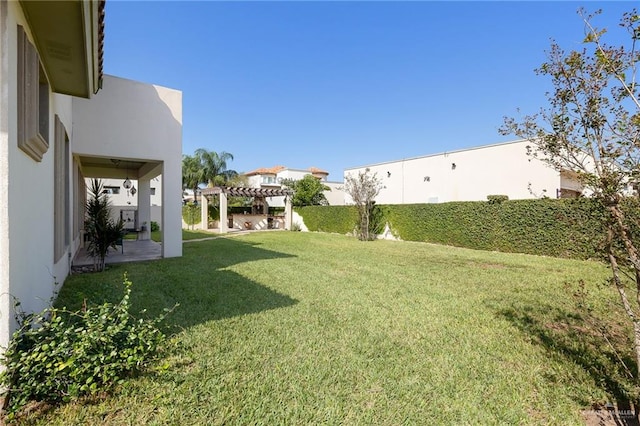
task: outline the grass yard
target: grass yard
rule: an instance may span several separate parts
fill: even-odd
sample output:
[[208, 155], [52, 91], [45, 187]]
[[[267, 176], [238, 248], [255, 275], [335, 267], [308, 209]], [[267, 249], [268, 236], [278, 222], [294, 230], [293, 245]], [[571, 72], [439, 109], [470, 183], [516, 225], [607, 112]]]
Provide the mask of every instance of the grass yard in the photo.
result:
[[[192, 230], [182, 229], [182, 237], [183, 241], [197, 239], [215, 237], [216, 234], [209, 232], [198, 230]], [[153, 241], [162, 242], [161, 231], [151, 231], [151, 238]]]
[[585, 322], [574, 302], [575, 283], [582, 278], [590, 292], [593, 309], [606, 317], [614, 330], [613, 338], [623, 342], [625, 336], [615, 318], [621, 318], [612, 293], [599, 285], [608, 275], [603, 264], [470, 250], [417, 243], [380, 241], [364, 243], [344, 236], [311, 233], [267, 232], [184, 244], [184, 257], [110, 267], [105, 273], [70, 276], [63, 287], [57, 304], [79, 309], [84, 298], [91, 302], [116, 301], [121, 295], [121, 279], [125, 270], [133, 282], [132, 304], [154, 316], [167, 307], [181, 303], [165, 324], [178, 346], [159, 364], [169, 366], [130, 380], [107, 399], [65, 405], [24, 421], [39, 424], [383, 424], [582, 424], [580, 410], [620, 395], [620, 380], [607, 347]]

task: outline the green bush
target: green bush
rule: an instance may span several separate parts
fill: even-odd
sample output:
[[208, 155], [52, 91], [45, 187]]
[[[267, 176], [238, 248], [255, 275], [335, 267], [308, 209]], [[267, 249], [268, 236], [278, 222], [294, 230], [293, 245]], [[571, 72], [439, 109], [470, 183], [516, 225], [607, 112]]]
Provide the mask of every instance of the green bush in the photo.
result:
[[155, 232], [160, 230], [160, 226], [159, 226], [158, 222], [154, 221], [151, 221], [150, 224], [150, 228], [151, 232]]
[[294, 210], [303, 217], [305, 224], [310, 231], [330, 232], [344, 234], [352, 233], [356, 227], [358, 216], [355, 206], [308, 206], [304, 207], [295, 207]]
[[0, 374], [0, 383], [6, 390], [6, 413], [10, 420], [30, 401], [54, 403], [66, 402], [74, 398], [109, 390], [115, 385], [122, 383], [126, 376], [144, 369], [158, 356], [165, 338], [156, 325], [164, 319], [164, 315], [154, 319], [134, 319], [129, 312], [129, 301], [132, 283], [124, 275], [124, 296], [117, 305], [107, 303], [77, 311], [69, 311], [65, 309], [49, 308], [38, 314], [22, 315], [19, 319], [20, 327], [14, 334], [3, 357], [3, 362], [7, 369]]
[[499, 204], [503, 202], [504, 201], [506, 201], [510, 198], [506, 195], [489, 195], [488, 194], [487, 199], [490, 204]]
[[190, 202], [183, 206], [182, 211], [182, 218], [186, 224], [192, 227], [195, 225], [200, 224], [201, 220], [201, 208], [200, 204], [196, 204]]
[[[379, 222], [389, 223], [392, 233], [403, 240], [429, 242], [477, 249], [524, 253], [582, 259], [599, 258], [602, 241], [605, 209], [597, 200], [587, 198], [569, 199], [506, 200], [499, 195], [488, 202], [455, 202], [436, 204], [381, 205]], [[310, 230], [327, 232], [350, 233], [356, 225], [357, 217], [354, 206], [314, 206], [296, 209]], [[639, 219], [640, 211], [637, 200], [629, 199], [624, 207], [633, 218]], [[639, 220], [630, 220], [629, 226], [640, 238]]]

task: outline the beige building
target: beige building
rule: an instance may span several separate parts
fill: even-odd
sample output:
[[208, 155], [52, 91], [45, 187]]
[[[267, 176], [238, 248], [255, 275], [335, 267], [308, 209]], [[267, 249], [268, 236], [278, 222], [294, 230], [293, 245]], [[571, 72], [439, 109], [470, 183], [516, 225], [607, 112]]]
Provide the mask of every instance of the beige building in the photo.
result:
[[[456, 201], [472, 201], [487, 200], [488, 195], [506, 195], [511, 199], [577, 197], [583, 190], [572, 172], [555, 170], [543, 162], [527, 155], [527, 147], [532, 143], [521, 140], [491, 145], [363, 166], [345, 169], [344, 176], [355, 175], [368, 169], [378, 177], [384, 186], [375, 201], [380, 204], [438, 203]], [[349, 203], [350, 199], [347, 195], [345, 201]]]
[[[142, 226], [149, 225], [138, 219], [138, 190], [140, 183], [135, 179], [130, 179], [128, 176], [124, 179], [101, 179], [103, 186], [103, 191], [107, 196], [110, 202], [112, 219], [117, 220], [122, 218], [125, 223], [125, 229], [141, 229]], [[150, 221], [156, 222], [162, 228], [162, 176], [160, 175], [151, 179], [150, 184]], [[90, 179], [86, 179], [85, 182], [88, 190], [91, 184]], [[174, 202], [181, 202], [176, 196]], [[126, 163], [120, 163], [120, 167], [127, 164]]]
[[[312, 175], [318, 179], [325, 185], [331, 189], [323, 192], [330, 206], [331, 205], [344, 205], [344, 200], [343, 183], [327, 181], [329, 173], [318, 168], [312, 167], [308, 169], [294, 169], [283, 166], [276, 166], [269, 168], [260, 168], [244, 174], [248, 177], [248, 185], [253, 188], [283, 188], [282, 181], [286, 179], [298, 180], [302, 179], [307, 175]], [[275, 207], [284, 207], [284, 202], [281, 198], [274, 198], [268, 201], [270, 206]]]
[[77, 0], [65, 1], [16, 1], [0, 0], [0, 346], [5, 347], [15, 326], [13, 307], [14, 297], [21, 302], [21, 308], [27, 312], [43, 310], [54, 293], [57, 284], [62, 284], [69, 273], [75, 256], [81, 246], [86, 194], [85, 178], [137, 179], [138, 214], [142, 221], [150, 221], [152, 179], [162, 175], [163, 257], [181, 256], [181, 203], [166, 199], [168, 194], [180, 194], [181, 168], [182, 95], [180, 91], [110, 76], [103, 75], [104, 1]]

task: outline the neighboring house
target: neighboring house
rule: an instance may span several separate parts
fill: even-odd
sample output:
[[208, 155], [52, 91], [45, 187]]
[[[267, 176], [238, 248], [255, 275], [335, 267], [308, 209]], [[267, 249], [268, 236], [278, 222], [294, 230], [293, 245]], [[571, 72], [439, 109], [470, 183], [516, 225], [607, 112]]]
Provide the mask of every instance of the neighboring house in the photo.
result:
[[[522, 140], [437, 154], [346, 169], [344, 175], [355, 175], [368, 169], [380, 179], [384, 187], [376, 198], [377, 204], [437, 203], [456, 201], [470, 201], [487, 200], [487, 195], [506, 195], [511, 199], [525, 199], [545, 197], [554, 198], [575, 198], [581, 194], [582, 188], [572, 172], [555, 170], [543, 162], [527, 155], [527, 147], [532, 143]], [[347, 196], [345, 200], [348, 204], [351, 199]]]
[[[163, 236], [162, 253], [164, 257], [182, 256], [180, 204], [166, 194], [179, 194], [181, 190], [181, 169], [182, 95], [180, 91], [104, 75], [102, 71], [104, 31], [104, 1], [16, 1], [0, 0], [0, 345], [5, 348], [16, 325], [14, 318], [14, 298], [20, 301], [22, 310], [29, 312], [42, 310], [67, 276], [81, 243], [86, 195], [85, 178], [137, 179], [139, 220], [150, 221], [150, 199], [153, 179], [162, 174], [163, 198]], [[128, 171], [119, 167], [126, 162]]]
[[[139, 184], [137, 180], [126, 177], [125, 179], [101, 179], [103, 186], [103, 193], [107, 194], [111, 207], [112, 218], [115, 220], [122, 219], [125, 221], [125, 227], [131, 229], [139, 229], [143, 225], [142, 221], [138, 220], [138, 192]], [[150, 184], [150, 220], [162, 225], [162, 175], [152, 178]], [[85, 179], [88, 190], [90, 186], [90, 179]], [[120, 167], [123, 167], [123, 163], [120, 163]]]
[[[282, 181], [286, 179], [298, 180], [302, 179], [307, 175], [312, 175], [321, 181], [325, 185], [331, 189], [323, 192], [330, 205], [344, 205], [344, 199], [343, 184], [340, 182], [329, 182], [327, 179], [329, 173], [320, 169], [313, 167], [305, 170], [288, 168], [284, 166], [276, 166], [269, 168], [260, 168], [244, 174], [248, 179], [248, 186], [255, 188], [274, 188], [278, 189], [283, 187]], [[274, 197], [268, 201], [270, 207], [284, 207], [284, 202], [281, 197]]]

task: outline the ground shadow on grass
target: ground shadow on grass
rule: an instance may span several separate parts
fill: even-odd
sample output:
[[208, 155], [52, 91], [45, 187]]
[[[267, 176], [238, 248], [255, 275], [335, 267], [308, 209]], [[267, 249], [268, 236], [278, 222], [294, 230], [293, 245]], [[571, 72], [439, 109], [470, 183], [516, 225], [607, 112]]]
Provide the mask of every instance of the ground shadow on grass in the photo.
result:
[[267, 286], [254, 281], [226, 268], [244, 263], [294, 257], [288, 254], [262, 248], [258, 245], [234, 238], [221, 238], [213, 240], [185, 244], [183, 257], [136, 263], [112, 265], [107, 271], [97, 274], [84, 274], [72, 276], [66, 281], [55, 305], [77, 309], [81, 307], [84, 299], [89, 303], [118, 302], [122, 296], [122, 277], [125, 272], [133, 283], [131, 298], [132, 313], [145, 310], [144, 316], [153, 317], [163, 313], [164, 309], [180, 305], [166, 317], [163, 327], [171, 333], [205, 322], [260, 312], [294, 305], [298, 301]]
[[[550, 306], [520, 306], [496, 311], [498, 316], [507, 320], [536, 343], [542, 346], [551, 358], [577, 365], [589, 374], [595, 384], [617, 401], [620, 408], [628, 407], [628, 394], [626, 390], [630, 383], [618, 357], [635, 373], [635, 363], [630, 353], [627, 351], [616, 354], [608, 344], [600, 331], [578, 314], [561, 310]], [[625, 343], [624, 330], [607, 329], [607, 338], [620, 350]], [[571, 380], [550, 374], [545, 378], [554, 384], [559, 380]], [[595, 401], [579, 400], [580, 405], [590, 407]]]

